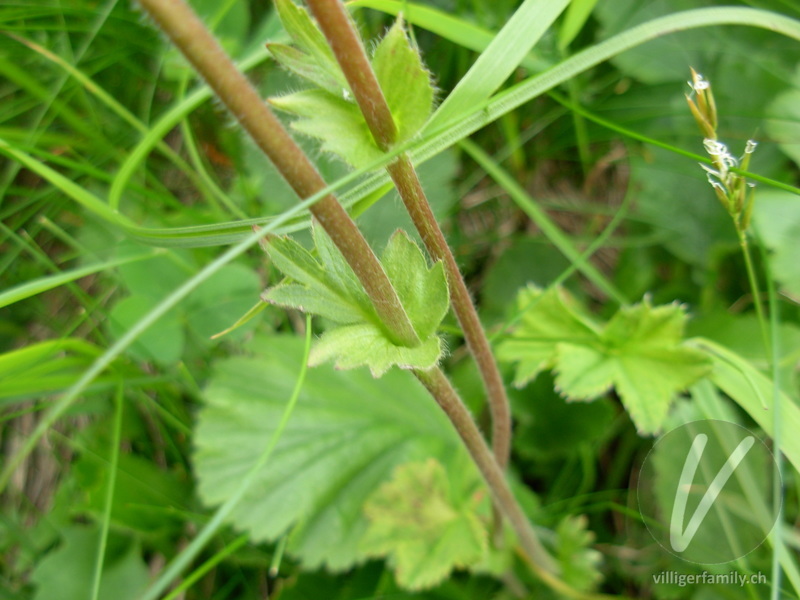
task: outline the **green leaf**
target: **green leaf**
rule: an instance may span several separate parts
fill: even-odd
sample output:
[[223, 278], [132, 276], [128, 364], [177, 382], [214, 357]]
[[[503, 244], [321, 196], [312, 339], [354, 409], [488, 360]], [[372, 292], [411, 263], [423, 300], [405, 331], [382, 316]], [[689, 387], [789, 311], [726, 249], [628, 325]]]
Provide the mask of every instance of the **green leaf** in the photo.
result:
[[277, 62], [288, 70], [335, 95], [339, 95], [349, 88], [343, 88], [341, 82], [322, 66], [311, 56], [293, 47], [276, 43], [268, 43], [267, 48]]
[[[128, 354], [136, 360], [143, 361], [153, 361], [165, 365], [177, 362], [181, 357], [184, 346], [184, 334], [178, 311], [172, 310], [158, 320], [153, 327], [146, 331], [127, 350]], [[132, 295], [121, 300], [115, 304], [109, 315], [108, 322], [109, 331], [114, 338], [119, 339], [142, 318], [149, 313], [157, 302], [150, 297], [139, 295]]]
[[442, 341], [438, 336], [433, 335], [414, 348], [394, 345], [382, 330], [370, 323], [342, 326], [326, 331], [315, 345], [311, 352], [309, 362], [310, 366], [316, 366], [332, 360], [338, 369], [351, 369], [367, 365], [374, 377], [381, 377], [392, 366], [397, 366], [403, 369], [429, 369], [437, 363], [443, 352]]
[[557, 372], [556, 387], [569, 400], [592, 400], [614, 387], [640, 433], [651, 434], [660, 430], [675, 394], [709, 372], [710, 364], [706, 353], [681, 343], [686, 316], [682, 307], [675, 304], [653, 308], [648, 300], [634, 306], [621, 308], [605, 327], [599, 328], [568, 304], [568, 297], [555, 289], [544, 293], [528, 289], [520, 294], [521, 304], [530, 304], [511, 339], [499, 346], [498, 357], [502, 360], [518, 362], [515, 384], [524, 384], [546, 367]]
[[581, 591], [593, 590], [602, 578], [599, 568], [602, 558], [600, 552], [589, 547], [595, 540], [594, 532], [587, 529], [589, 519], [584, 515], [573, 516], [568, 514], [559, 524], [556, 529], [557, 536], [556, 557], [561, 569], [561, 575], [564, 582], [574, 589]]
[[441, 463], [431, 458], [424, 462], [407, 464], [395, 469], [392, 480], [384, 484], [369, 498], [363, 509], [370, 523], [360, 547], [370, 556], [388, 556], [390, 564], [394, 567], [398, 584], [403, 588], [414, 590], [431, 587], [448, 577], [454, 568], [465, 567], [480, 560], [488, 551], [487, 532], [476, 512], [476, 498], [453, 497], [447, 473]]
[[408, 369], [417, 368], [426, 369], [435, 365], [443, 353], [443, 343], [435, 333], [449, 307], [449, 297], [442, 265], [438, 263], [429, 269], [420, 248], [404, 232], [395, 232], [384, 253], [384, 267], [421, 341], [417, 347], [398, 346], [393, 343], [382, 326], [363, 288], [344, 258], [321, 227], [314, 226], [313, 235], [321, 262], [317, 261], [307, 250], [289, 238], [269, 237], [265, 249], [277, 268], [299, 283], [285, 283], [267, 290], [262, 296], [265, 301], [325, 317], [341, 325], [326, 331], [316, 343], [311, 353], [310, 364], [315, 366], [331, 360], [340, 370], [367, 366], [375, 377], [381, 376], [392, 366]]
[[414, 136], [420, 131], [432, 112], [434, 96], [434, 90], [431, 80], [431, 76], [424, 65], [418, 49], [412, 46], [407, 36], [402, 19], [398, 18], [395, 23], [377, 47], [372, 60], [372, 65], [397, 127], [398, 134], [397, 141], [402, 142]]
[[[96, 528], [73, 526], [63, 531], [63, 543], [39, 561], [30, 579], [36, 586], [35, 600], [85, 600], [91, 597], [93, 575], [101, 532]], [[112, 536], [108, 548], [100, 586], [99, 600], [135, 600], [143, 593], [149, 578], [148, 570], [136, 545]]]
[[332, 51], [329, 47], [324, 36], [316, 26], [306, 10], [296, 5], [290, 0], [276, 0], [275, 4], [281, 21], [284, 27], [294, 42], [303, 52], [307, 53], [328, 76], [339, 83], [338, 90], [349, 90], [349, 87]]
[[314, 89], [278, 97], [270, 98], [269, 102], [279, 109], [301, 117], [291, 123], [291, 127], [299, 132], [322, 141], [322, 149], [335, 154], [352, 166], [357, 168], [366, 166], [381, 158], [383, 154], [377, 146], [357, 105], [324, 90]]
[[[434, 457], [448, 470], [463, 470], [469, 459], [445, 416], [411, 375], [395, 369], [376, 381], [365, 371], [342, 373], [327, 365], [309, 370], [294, 413], [270, 460], [231, 515], [231, 522], [237, 529], [247, 531], [254, 541], [274, 540], [293, 527], [288, 549], [308, 568], [324, 566], [342, 570], [366, 558], [359, 545], [368, 523], [362, 511], [365, 500], [386, 480], [394, 467], [406, 462]], [[200, 498], [208, 505], [219, 505], [229, 497], [263, 448], [264, 440], [269, 440], [292, 389], [303, 355], [302, 339], [286, 336], [257, 337], [248, 345], [248, 355], [217, 361], [204, 395], [205, 405], [199, 413], [195, 439], [194, 467], [198, 477]]]
[[517, 309], [523, 313], [520, 325], [510, 339], [500, 344], [497, 350], [498, 359], [504, 361], [514, 361], [518, 362], [514, 385], [521, 387], [534, 378], [544, 369], [552, 368], [555, 364], [557, 343], [572, 341], [588, 343], [597, 338], [598, 330], [588, 320], [580, 317], [567, 305], [575, 303], [566, 292], [560, 288], [552, 288], [544, 292], [534, 286], [530, 286], [520, 291], [517, 300]]
[[410, 238], [406, 232], [399, 230], [392, 235], [382, 256], [382, 263], [420, 339], [425, 340], [434, 335], [449, 308], [449, 294], [442, 261], [438, 261], [432, 268], [428, 269], [426, 258], [420, 249]]
[[314, 226], [314, 235], [323, 263], [318, 262], [306, 249], [290, 238], [274, 236], [268, 237], [263, 247], [276, 267], [298, 284], [283, 284], [269, 289], [261, 296], [265, 301], [281, 306], [295, 309], [325, 317], [337, 323], [348, 324], [369, 321], [377, 323], [377, 318], [364, 291], [344, 259], [320, 227]]
[[[231, 264], [225, 266], [203, 283], [188, 298], [186, 308], [186, 322], [198, 335], [201, 339], [208, 339], [213, 335], [231, 326], [240, 317], [250, 309], [258, 296], [261, 285], [257, 274], [251, 269], [239, 264]], [[242, 328], [232, 335], [232, 339], [239, 339], [251, 327]]]

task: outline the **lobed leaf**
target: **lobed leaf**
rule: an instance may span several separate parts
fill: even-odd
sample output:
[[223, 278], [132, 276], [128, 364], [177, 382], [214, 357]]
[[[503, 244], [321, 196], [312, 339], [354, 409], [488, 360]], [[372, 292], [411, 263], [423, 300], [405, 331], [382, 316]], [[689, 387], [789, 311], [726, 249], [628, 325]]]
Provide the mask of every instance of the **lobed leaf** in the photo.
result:
[[676, 304], [654, 308], [647, 299], [641, 304], [621, 308], [604, 327], [596, 326], [570, 304], [565, 292], [554, 289], [543, 293], [530, 288], [520, 293], [519, 301], [522, 306], [528, 305], [519, 328], [498, 349], [498, 359], [517, 363], [516, 385], [523, 385], [536, 376], [542, 369], [551, 368], [556, 372], [555, 386], [569, 400], [592, 400], [614, 387], [639, 431], [644, 434], [656, 433], [662, 426], [674, 396], [709, 372], [710, 362], [705, 352], [682, 344], [686, 315], [682, 307]]
[[370, 522], [360, 546], [368, 556], [388, 556], [390, 564], [394, 567], [398, 584], [403, 588], [415, 590], [434, 586], [449, 576], [454, 568], [468, 566], [481, 560], [488, 552], [487, 531], [476, 511], [476, 499], [466, 496], [454, 497], [447, 474], [442, 464], [431, 458], [424, 462], [406, 464], [395, 469], [392, 480], [384, 484], [370, 496], [363, 510]]
[[[449, 421], [411, 375], [394, 369], [378, 381], [362, 370], [344, 374], [327, 365], [309, 370], [292, 417], [270, 460], [230, 516], [233, 526], [248, 533], [255, 542], [275, 539], [292, 529], [288, 550], [308, 568], [345, 569], [366, 558], [360, 542], [370, 523], [362, 512], [365, 501], [386, 481], [395, 466], [432, 457], [450, 471], [477, 476], [464, 450]], [[303, 340], [289, 336], [256, 337], [246, 346], [247, 355], [217, 361], [204, 394], [205, 403], [199, 413], [195, 439], [194, 468], [198, 476], [200, 498], [208, 505], [217, 505], [226, 501], [274, 431], [285, 403], [290, 396], [303, 354]]]
[[434, 335], [449, 308], [449, 294], [443, 265], [440, 261], [428, 270], [426, 258], [418, 246], [410, 238], [406, 232], [398, 229], [390, 239], [382, 255], [382, 263], [419, 337], [424, 341]]
[[443, 344], [436, 331], [449, 307], [449, 297], [442, 265], [438, 263], [429, 269], [424, 256], [418, 246], [402, 231], [393, 235], [384, 253], [384, 267], [421, 341], [417, 347], [396, 346], [379, 320], [365, 291], [347, 262], [321, 227], [314, 226], [313, 236], [321, 263], [301, 246], [289, 238], [269, 237], [265, 244], [265, 249], [276, 266], [297, 283], [285, 282], [264, 292], [262, 300], [327, 318], [340, 325], [326, 331], [316, 343], [310, 355], [310, 364], [315, 366], [331, 360], [340, 370], [367, 366], [375, 377], [380, 377], [391, 367], [428, 369], [435, 365], [443, 353]]
[[406, 32], [402, 19], [398, 18], [395, 23], [376, 48], [372, 61], [374, 71], [396, 124], [398, 132], [397, 142], [405, 141], [418, 133], [429, 118], [433, 109], [434, 91], [430, 74], [425, 67], [418, 49], [412, 46]]
[[312, 89], [269, 99], [270, 103], [279, 109], [301, 117], [291, 123], [291, 127], [303, 134], [321, 140], [323, 150], [333, 153], [355, 168], [365, 167], [381, 158], [383, 154], [377, 146], [357, 105], [340, 97], [319, 89]]

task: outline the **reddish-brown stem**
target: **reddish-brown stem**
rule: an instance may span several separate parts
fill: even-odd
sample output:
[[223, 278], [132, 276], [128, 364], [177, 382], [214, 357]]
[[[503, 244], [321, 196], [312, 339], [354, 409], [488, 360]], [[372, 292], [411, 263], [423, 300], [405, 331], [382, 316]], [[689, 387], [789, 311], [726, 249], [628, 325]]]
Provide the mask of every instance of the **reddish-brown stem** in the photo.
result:
[[390, 110], [368, 59], [361, 40], [346, 10], [341, 7], [339, 0], [315, 0], [308, 3], [309, 9], [316, 18], [336, 57], [377, 144], [384, 152], [395, 142], [397, 131]]
[[462, 329], [468, 346], [476, 361], [486, 389], [492, 416], [492, 440], [493, 450], [501, 468], [506, 468], [510, 453], [511, 431], [511, 416], [505, 387], [490, 346], [461, 273], [428, 202], [416, 172], [407, 155], [403, 155], [388, 167], [388, 171], [432, 259], [443, 260], [451, 297], [451, 302]]
[[[406, 155], [402, 155], [387, 168], [410, 215], [431, 257], [443, 261], [450, 289], [451, 303], [461, 326], [468, 346], [476, 361], [486, 390], [492, 417], [492, 446], [498, 462], [503, 469], [509, 461], [511, 437], [511, 417], [508, 398], [488, 340], [455, 259], [434, 216], [414, 168]], [[369, 62], [358, 34], [340, 0], [306, 0], [326, 37], [359, 105], [376, 142], [385, 151], [394, 139], [395, 126], [390, 110]]]
[[426, 371], [417, 370], [413, 373], [432, 395], [454, 425], [492, 493], [494, 504], [509, 521], [517, 535], [525, 555], [540, 569], [547, 573], [555, 574], [558, 570], [552, 558], [540, 543], [529, 521], [516, 500], [498, 464], [480, 432], [471, 414], [441, 369], [437, 367]]
[[[201, 21], [183, 0], [140, 0], [143, 6], [208, 83], [299, 196], [304, 199], [325, 188], [326, 184], [312, 163], [291, 137], [246, 78], [236, 67]], [[393, 341], [401, 345], [416, 346], [420, 341], [403, 307], [382, 266], [353, 221], [338, 201], [330, 194], [311, 206], [310, 210], [341, 252], [360, 280]]]

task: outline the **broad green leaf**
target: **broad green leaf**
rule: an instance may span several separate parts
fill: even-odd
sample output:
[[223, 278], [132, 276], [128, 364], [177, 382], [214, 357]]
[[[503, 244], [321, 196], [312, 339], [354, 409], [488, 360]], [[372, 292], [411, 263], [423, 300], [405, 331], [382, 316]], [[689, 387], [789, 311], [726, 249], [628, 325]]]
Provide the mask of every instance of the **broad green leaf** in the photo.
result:
[[339, 90], [349, 90], [349, 87], [332, 51], [329, 47], [324, 36], [316, 26], [306, 10], [296, 5], [290, 0], [276, 0], [275, 4], [282, 22], [287, 32], [300, 49], [311, 56], [318, 65], [333, 79], [339, 82]]
[[679, 305], [652, 307], [646, 299], [642, 304], [622, 308], [611, 320], [602, 333], [599, 346], [580, 346], [568, 343], [562, 344], [558, 347], [556, 385], [569, 397], [577, 399], [592, 399], [614, 385], [640, 434], [652, 434], [660, 430], [674, 396], [707, 373], [710, 365], [707, 355], [702, 351], [680, 344], [687, 315]]
[[293, 47], [276, 43], [269, 43], [267, 48], [278, 63], [288, 70], [335, 95], [341, 95], [343, 88], [340, 82], [327, 71], [311, 56]]
[[[162, 317], [155, 323], [154, 327], [142, 334], [137, 341], [128, 348], [128, 354], [135, 359], [141, 361], [154, 361], [161, 364], [169, 364], [177, 362], [181, 357], [184, 346], [184, 333], [178, 311], [173, 310]], [[109, 332], [114, 338], [119, 339], [134, 325], [143, 317], [149, 313], [157, 302], [150, 297], [139, 295], [133, 295], [122, 299], [116, 303], [109, 314], [108, 323]]]
[[[213, 335], [229, 327], [251, 308], [258, 297], [261, 285], [258, 275], [252, 270], [240, 264], [228, 264], [199, 286], [197, 290], [190, 295], [185, 305], [185, 320], [189, 327], [198, 334], [201, 339], [208, 339]], [[250, 328], [241, 328], [232, 338], [237, 339]]]
[[764, 244], [772, 251], [770, 266], [774, 276], [785, 290], [794, 295], [800, 294], [800, 261], [796, 260], [800, 253], [800, 199], [795, 195], [780, 191], [758, 189], [756, 193], [754, 211], [754, 223]]
[[[230, 520], [237, 529], [247, 531], [255, 542], [275, 539], [292, 528], [288, 551], [298, 557], [306, 568], [326, 567], [342, 570], [366, 558], [359, 545], [368, 523], [363, 513], [364, 502], [390, 475], [394, 466], [432, 456], [449, 470], [470, 463], [446, 417], [411, 375], [394, 369], [377, 381], [364, 370], [342, 373], [327, 365], [309, 370], [294, 413], [267, 466], [233, 512]], [[246, 355], [217, 362], [204, 394], [205, 404], [199, 413], [195, 439], [194, 465], [201, 499], [208, 505], [218, 505], [225, 501], [263, 448], [264, 440], [269, 439], [293, 387], [303, 355], [303, 340], [290, 336], [258, 337], [249, 344]]]
[[487, 530], [476, 512], [478, 498], [454, 495], [444, 467], [433, 458], [423, 462], [406, 464], [395, 469], [391, 481], [385, 483], [367, 499], [364, 510], [370, 524], [360, 546], [369, 556], [388, 556], [390, 565], [394, 566], [397, 583], [403, 588], [415, 590], [434, 586], [449, 576], [453, 568], [466, 567], [480, 560], [488, 551]]
[[310, 366], [316, 366], [332, 360], [338, 369], [351, 369], [367, 365], [374, 377], [381, 377], [392, 366], [397, 366], [403, 369], [429, 369], [437, 363], [443, 352], [442, 340], [434, 334], [416, 347], [397, 346], [393, 344], [384, 332], [371, 322], [352, 325], [344, 325], [325, 332], [315, 345], [311, 352], [309, 362]]
[[[91, 597], [93, 575], [100, 536], [99, 528], [74, 526], [64, 530], [62, 544], [44, 556], [37, 564], [30, 578], [36, 589], [33, 600], [85, 600]], [[99, 600], [134, 600], [140, 597], [149, 579], [148, 568], [141, 556], [137, 545], [112, 537], [107, 553], [100, 586]]]
[[418, 49], [412, 46], [407, 36], [402, 19], [399, 18], [377, 47], [373, 56], [372, 65], [397, 127], [398, 134], [397, 141], [401, 142], [412, 137], [418, 133], [429, 117], [433, 108], [434, 92], [430, 74], [424, 66]]
[[556, 371], [556, 388], [569, 400], [592, 400], [614, 387], [640, 433], [651, 434], [660, 430], [675, 395], [708, 372], [710, 364], [706, 353], [682, 343], [686, 314], [680, 305], [652, 307], [646, 298], [643, 303], [620, 309], [604, 327], [597, 327], [564, 301], [564, 293], [554, 289], [544, 293], [528, 289], [520, 294], [521, 303], [530, 304], [513, 336], [498, 348], [498, 357], [502, 360], [518, 362], [516, 384], [524, 384], [546, 367]]
[[[780, 94], [766, 107], [767, 117], [764, 125], [767, 133], [772, 141], [780, 145], [781, 150], [800, 166], [800, 116], [800, 81], [798, 81], [798, 86]], [[796, 79], [800, 79], [800, 73]]]
[[576, 591], [588, 591], [594, 589], [602, 578], [599, 568], [602, 558], [600, 552], [589, 547], [595, 540], [595, 534], [588, 528], [588, 518], [584, 515], [567, 515], [559, 524], [556, 529], [557, 538], [556, 551], [556, 558], [561, 568], [561, 579]]
[[270, 98], [270, 103], [279, 109], [302, 117], [292, 122], [291, 127], [301, 133], [321, 140], [323, 150], [334, 153], [346, 162], [357, 168], [366, 166], [381, 158], [383, 154], [377, 146], [357, 105], [341, 97], [335, 96], [324, 90], [313, 89], [278, 97]]
[[382, 256], [382, 263], [420, 339], [425, 340], [434, 335], [449, 308], [449, 293], [443, 267], [441, 260], [428, 269], [426, 259], [419, 247], [409, 237], [404, 231], [398, 230], [392, 236]]

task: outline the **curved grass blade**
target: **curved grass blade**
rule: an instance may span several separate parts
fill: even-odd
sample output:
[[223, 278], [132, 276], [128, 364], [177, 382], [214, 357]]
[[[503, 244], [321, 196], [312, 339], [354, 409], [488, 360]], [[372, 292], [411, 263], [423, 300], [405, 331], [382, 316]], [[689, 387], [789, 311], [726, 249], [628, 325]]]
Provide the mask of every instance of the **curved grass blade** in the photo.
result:
[[629, 302], [620, 291], [597, 269], [593, 265], [582, 258], [582, 253], [574, 246], [569, 238], [547, 214], [507, 172], [486, 153], [470, 140], [463, 140], [460, 144], [467, 154], [471, 157], [510, 195], [513, 200], [541, 230], [542, 232], [564, 256], [570, 260], [593, 284], [619, 304], [625, 305]]
[[227, 250], [168, 296], [141, 319], [98, 358], [40, 420], [35, 430], [28, 436], [20, 449], [8, 459], [0, 475], [0, 493], [5, 488], [14, 472], [32, 451], [44, 435], [77, 399], [101, 372], [145, 331], [203, 282], [232, 260], [239, 256], [269, 233], [273, 232], [281, 225], [293, 216], [302, 212], [309, 206], [331, 192], [329, 187], [324, 189], [283, 213], [258, 231], [252, 232], [240, 242]]
[[150, 252], [103, 262], [41, 278], [30, 281], [0, 293], [0, 308], [4, 307], [89, 275], [129, 263], [136, 262], [153, 258], [163, 253], [158, 249]]
[[224, 504], [217, 509], [210, 520], [192, 541], [173, 561], [161, 574], [157, 580], [147, 591], [140, 600], [156, 600], [170, 584], [189, 564], [211, 538], [222, 526], [224, 521], [255, 481], [258, 474], [267, 463], [286, 427], [296, 404], [305, 379], [310, 351], [311, 343], [311, 316], [306, 315], [306, 332], [304, 354], [295, 386], [283, 412], [279, 422], [262, 453], [243, 477], [239, 485]]
[[450, 122], [473, 107], [486, 101], [505, 82], [565, 8], [570, 0], [526, 0], [517, 10], [479, 57], [427, 123], [426, 130]]

